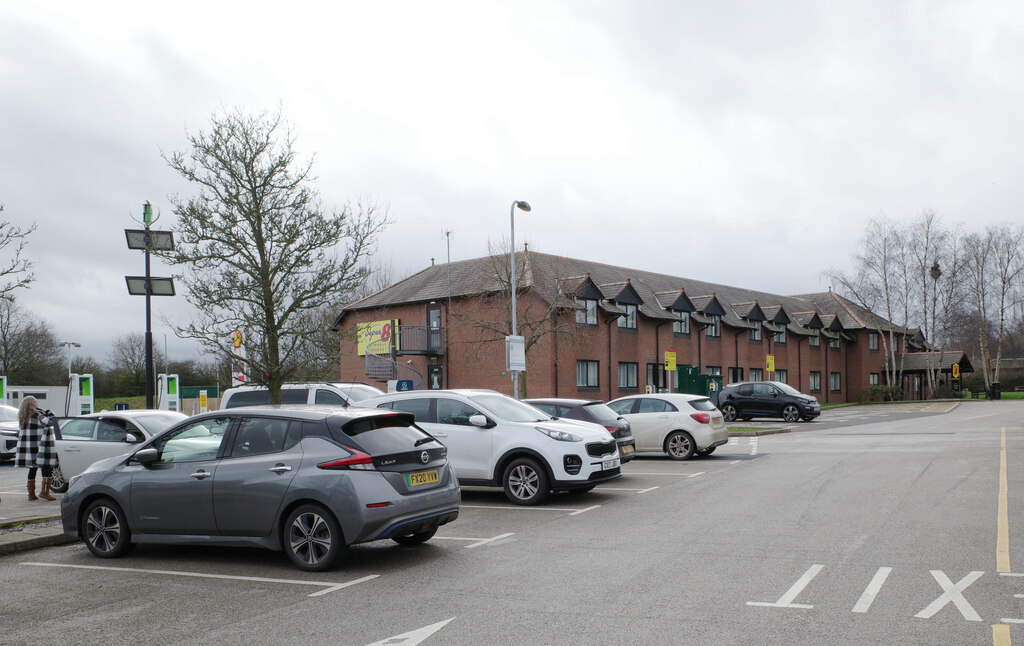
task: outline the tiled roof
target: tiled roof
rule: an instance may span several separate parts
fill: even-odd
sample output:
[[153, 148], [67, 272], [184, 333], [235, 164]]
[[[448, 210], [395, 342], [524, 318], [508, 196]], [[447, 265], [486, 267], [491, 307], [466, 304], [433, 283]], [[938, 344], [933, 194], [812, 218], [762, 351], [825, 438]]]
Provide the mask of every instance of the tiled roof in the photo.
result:
[[[681, 290], [685, 291], [690, 300], [697, 312], [703, 311], [714, 298], [720, 304], [757, 303], [769, 320], [774, 320], [780, 307], [791, 320], [787, 330], [795, 334], [809, 334], [805, 327], [815, 312], [837, 315], [844, 329], [887, 329], [888, 323], [883, 319], [832, 292], [787, 296], [695, 280], [664, 274], [528, 251], [516, 253], [522, 272], [516, 277], [519, 289], [533, 289], [538, 296], [557, 306], [574, 307], [574, 293], [588, 278], [598, 285], [628, 284], [641, 299], [640, 315], [660, 319], [659, 312], [670, 306]], [[451, 269], [451, 297], [457, 298], [499, 291], [508, 272], [508, 256], [502, 255], [434, 265], [348, 306], [345, 311], [373, 309], [400, 304], [424, 303], [449, 297], [448, 269]], [[749, 327], [730, 305], [724, 307], [723, 323], [737, 327]], [[803, 318], [796, 313], [810, 313]], [[343, 310], [337, 322], [345, 315]]]
[[943, 372], [950, 372], [952, 363], [959, 362], [961, 373], [970, 373], [975, 372], [967, 356], [963, 350], [949, 350], [942, 352], [919, 352], [900, 354], [896, 354], [896, 366], [902, 365], [902, 370], [906, 372], [919, 372], [935, 366]]

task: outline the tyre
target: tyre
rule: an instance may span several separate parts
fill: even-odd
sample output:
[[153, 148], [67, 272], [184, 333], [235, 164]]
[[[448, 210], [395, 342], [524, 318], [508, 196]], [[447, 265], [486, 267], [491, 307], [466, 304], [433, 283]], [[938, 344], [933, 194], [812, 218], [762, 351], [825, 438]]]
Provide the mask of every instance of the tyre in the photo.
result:
[[690, 434], [684, 431], [674, 431], [667, 436], [665, 443], [665, 451], [673, 460], [687, 460], [695, 453], [695, 447], [693, 439]]
[[305, 571], [317, 572], [325, 570], [333, 566], [341, 554], [347, 551], [339, 524], [328, 510], [317, 504], [306, 504], [298, 507], [289, 514], [283, 527], [283, 544], [284, 550], [293, 564]]
[[783, 419], [787, 422], [795, 422], [800, 418], [799, 410], [796, 406], [792, 404], [787, 404], [782, 410], [782, 415]]
[[64, 493], [67, 491], [69, 484], [65, 478], [60, 466], [59, 463], [52, 470], [50, 482], [50, 490], [57, 493]]
[[86, 509], [82, 517], [81, 535], [87, 547], [92, 554], [101, 558], [114, 558], [126, 554], [133, 546], [130, 539], [131, 533], [128, 527], [125, 516], [118, 504], [109, 498], [102, 498], [92, 502]]
[[538, 462], [532, 458], [516, 458], [505, 468], [502, 480], [505, 493], [508, 499], [513, 503], [519, 505], [538, 505], [547, 498], [550, 486], [547, 474]]
[[695, 451], [697, 455], [701, 456], [705, 456], [709, 455], [713, 453], [717, 447], [713, 446], [702, 450]]
[[436, 526], [428, 530], [407, 535], [392, 538], [392, 540], [401, 545], [408, 546], [412, 546], [421, 544], [427, 541], [435, 535], [438, 529]]
[[730, 404], [726, 404], [721, 409], [725, 422], [731, 422], [735, 420], [737, 416], [737, 411], [734, 405]]

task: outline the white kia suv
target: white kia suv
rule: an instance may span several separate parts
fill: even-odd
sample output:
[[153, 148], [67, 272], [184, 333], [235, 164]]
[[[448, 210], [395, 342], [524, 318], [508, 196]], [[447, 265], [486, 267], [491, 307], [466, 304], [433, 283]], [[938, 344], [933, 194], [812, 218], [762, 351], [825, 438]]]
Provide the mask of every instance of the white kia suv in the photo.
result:
[[389, 409], [413, 413], [417, 424], [448, 447], [448, 458], [462, 485], [503, 487], [508, 500], [517, 505], [534, 505], [543, 502], [551, 491], [590, 491], [596, 484], [620, 477], [620, 458], [615, 440], [604, 427], [583, 422], [556, 420], [538, 409], [494, 390], [459, 390], [415, 391], [392, 393], [361, 401], [359, 406]]

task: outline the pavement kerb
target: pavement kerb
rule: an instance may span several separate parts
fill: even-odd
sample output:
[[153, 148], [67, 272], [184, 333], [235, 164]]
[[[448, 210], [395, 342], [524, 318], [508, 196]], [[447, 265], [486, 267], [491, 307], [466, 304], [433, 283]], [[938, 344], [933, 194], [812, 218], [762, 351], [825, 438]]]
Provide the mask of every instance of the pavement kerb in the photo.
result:
[[35, 529], [31, 528], [6, 534], [0, 534], [0, 555], [8, 554], [40, 548], [74, 543], [77, 539], [64, 534], [62, 526], [51, 526]]

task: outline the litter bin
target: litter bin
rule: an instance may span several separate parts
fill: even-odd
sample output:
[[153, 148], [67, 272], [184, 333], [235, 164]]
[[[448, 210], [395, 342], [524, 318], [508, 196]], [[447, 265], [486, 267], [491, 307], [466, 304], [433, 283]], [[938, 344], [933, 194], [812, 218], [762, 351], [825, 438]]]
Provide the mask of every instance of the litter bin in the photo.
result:
[[997, 400], [1001, 400], [1001, 386], [999, 382], [991, 382], [991, 392], [990, 399]]

